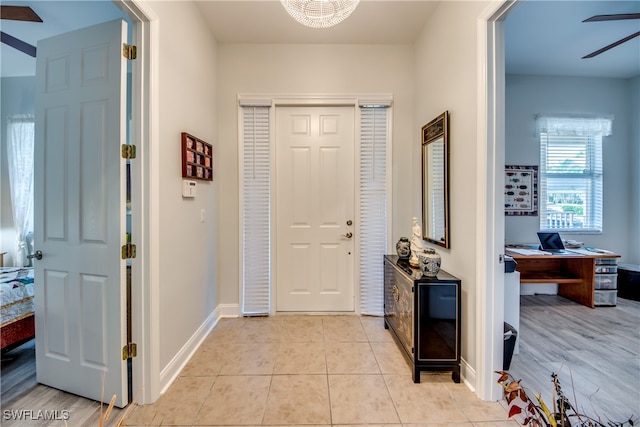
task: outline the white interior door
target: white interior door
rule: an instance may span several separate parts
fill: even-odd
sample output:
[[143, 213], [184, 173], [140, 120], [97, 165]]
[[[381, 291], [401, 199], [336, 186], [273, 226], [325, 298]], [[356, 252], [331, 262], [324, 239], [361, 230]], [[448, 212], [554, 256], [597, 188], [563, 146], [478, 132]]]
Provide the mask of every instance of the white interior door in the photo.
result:
[[121, 258], [120, 249], [125, 240], [125, 162], [121, 157], [120, 145], [125, 142], [126, 61], [122, 54], [122, 46], [127, 34], [126, 22], [117, 20], [39, 41], [37, 49], [36, 128], [35, 161], [35, 249], [42, 252], [43, 257], [35, 262], [36, 364], [38, 382], [95, 400], [109, 400], [116, 394], [116, 404], [121, 407], [128, 403], [126, 361], [122, 361], [122, 349], [126, 342], [125, 262]]
[[277, 213], [276, 228], [277, 266], [276, 287], [278, 311], [354, 311], [354, 306], [354, 205], [354, 166], [355, 116], [354, 107], [277, 107], [276, 112], [276, 137]]

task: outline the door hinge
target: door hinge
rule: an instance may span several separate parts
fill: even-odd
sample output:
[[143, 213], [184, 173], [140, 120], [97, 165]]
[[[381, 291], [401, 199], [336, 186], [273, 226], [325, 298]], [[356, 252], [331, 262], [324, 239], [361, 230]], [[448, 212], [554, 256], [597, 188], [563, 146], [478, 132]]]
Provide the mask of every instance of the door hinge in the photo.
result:
[[122, 360], [126, 360], [137, 356], [137, 344], [135, 343], [127, 343], [122, 349]]
[[121, 256], [123, 260], [127, 259], [131, 259], [136, 257], [136, 245], [134, 244], [128, 243], [124, 245], [123, 245], [121, 249]]
[[135, 159], [136, 157], [136, 145], [124, 144], [121, 147], [121, 157], [125, 159]]
[[131, 45], [124, 43], [123, 44], [123, 55], [126, 59], [131, 60], [133, 60], [137, 58], [137, 48], [135, 45]]

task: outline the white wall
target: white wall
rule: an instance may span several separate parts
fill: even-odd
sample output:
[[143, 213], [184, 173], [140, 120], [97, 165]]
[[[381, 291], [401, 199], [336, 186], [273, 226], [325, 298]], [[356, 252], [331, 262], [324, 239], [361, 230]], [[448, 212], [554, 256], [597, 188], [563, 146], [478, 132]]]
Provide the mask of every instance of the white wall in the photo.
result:
[[413, 171], [411, 176], [412, 212], [421, 218], [421, 173], [419, 128], [445, 110], [450, 112], [450, 195], [451, 249], [434, 248], [442, 255], [442, 268], [462, 280], [462, 356], [464, 363], [474, 369], [477, 363], [475, 356], [477, 314], [475, 310], [476, 288], [480, 285], [475, 282], [476, 249], [476, 156], [485, 155], [476, 149], [477, 125], [477, 18], [489, 3], [478, 1], [441, 2], [432, 14], [414, 48], [414, 101], [411, 150]]
[[[633, 259], [631, 248], [632, 240], [637, 244], [638, 238], [633, 239], [630, 231], [634, 221], [637, 228], [637, 215], [632, 223], [632, 188], [637, 194], [638, 186], [632, 186], [632, 167], [629, 155], [632, 150], [632, 125], [637, 122], [638, 114], [632, 115], [631, 80], [619, 79], [508, 75], [506, 82], [506, 164], [517, 165], [539, 165], [539, 142], [536, 136], [534, 115], [538, 113], [614, 114], [613, 135], [603, 138], [603, 185], [604, 197], [602, 234], [561, 234], [566, 238], [582, 241], [586, 244], [614, 251], [622, 256], [621, 262], [628, 262]], [[507, 216], [505, 220], [505, 235], [507, 243], [537, 243], [536, 233], [539, 229], [539, 216]]]
[[4, 266], [13, 266], [16, 249], [16, 235], [14, 227], [7, 158], [7, 118], [12, 115], [21, 114], [35, 114], [35, 76], [27, 76], [25, 77], [5, 77], [1, 79], [1, 105], [0, 110], [1, 114], [0, 139], [0, 252], [7, 252], [4, 258]]
[[[214, 148], [214, 168], [219, 166], [219, 141], [217, 137], [216, 85], [217, 76], [216, 44], [195, 4], [190, 2], [150, 2], [149, 4], [159, 19], [159, 100], [159, 133], [152, 141], [153, 149], [159, 152], [159, 211], [151, 213], [158, 216], [160, 232], [159, 241], [159, 282], [151, 285], [159, 291], [160, 370], [165, 368], [214, 311], [219, 303], [217, 273], [217, 226], [218, 192], [220, 177], [216, 169], [213, 182], [198, 181], [196, 199], [182, 199], [181, 194], [181, 132], [188, 132], [212, 144]], [[201, 209], [205, 209], [205, 223], [200, 222]]]
[[220, 233], [220, 302], [226, 304], [239, 304], [239, 232], [237, 94], [348, 94], [391, 93], [394, 97], [393, 148], [393, 232], [391, 238], [393, 242], [411, 233], [411, 222], [413, 199], [412, 175], [409, 166], [412, 161], [412, 147], [417, 144], [412, 119], [413, 94], [412, 75], [412, 47], [408, 45], [326, 45], [220, 44], [219, 49], [218, 111], [220, 128], [218, 156], [220, 160], [217, 178], [220, 184], [219, 223]]

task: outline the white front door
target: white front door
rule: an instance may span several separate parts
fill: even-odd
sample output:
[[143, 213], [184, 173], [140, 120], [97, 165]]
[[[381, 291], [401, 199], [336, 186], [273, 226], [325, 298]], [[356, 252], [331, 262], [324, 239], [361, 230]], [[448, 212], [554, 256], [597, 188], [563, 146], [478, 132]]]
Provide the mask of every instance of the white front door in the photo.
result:
[[355, 111], [353, 106], [345, 107], [276, 107], [276, 170], [277, 182], [276, 221], [277, 273], [276, 277], [277, 311], [354, 311], [354, 295], [354, 172]]
[[37, 55], [35, 173], [35, 249], [42, 252], [42, 258], [35, 261], [36, 365], [38, 382], [95, 400], [109, 401], [116, 394], [116, 404], [121, 407], [128, 403], [126, 362], [122, 357], [122, 349], [126, 341], [126, 289], [125, 266], [120, 249], [125, 241], [125, 162], [121, 157], [121, 144], [125, 143], [126, 61], [121, 52], [127, 33], [126, 21], [117, 20], [57, 36], [38, 42]]

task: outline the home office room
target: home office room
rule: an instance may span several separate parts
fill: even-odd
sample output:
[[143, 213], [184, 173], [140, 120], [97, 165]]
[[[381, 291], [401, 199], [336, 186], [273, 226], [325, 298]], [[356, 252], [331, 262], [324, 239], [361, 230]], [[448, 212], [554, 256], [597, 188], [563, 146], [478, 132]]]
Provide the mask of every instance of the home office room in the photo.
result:
[[[522, 30], [521, 20], [545, 16], [549, 25], [555, 25], [570, 8], [549, 10], [550, 2], [524, 4], [514, 10], [506, 20], [505, 151], [505, 252], [515, 258], [515, 272], [505, 274], [505, 337], [515, 330], [517, 335], [509, 372], [534, 389], [550, 392], [551, 373], [559, 373], [565, 389], [577, 393], [577, 401], [585, 408], [616, 418], [629, 410], [638, 411], [639, 364], [637, 327], [640, 307], [638, 302], [639, 220], [638, 174], [636, 164], [638, 157], [638, 65], [617, 62], [615, 48], [610, 48], [610, 67], [606, 70], [589, 64], [588, 51], [571, 54], [580, 44], [563, 44], [552, 40], [545, 46], [544, 29], [528, 35]], [[576, 22], [576, 27], [608, 25], [607, 29], [625, 31], [612, 22]], [[520, 51], [509, 49], [525, 38], [536, 41], [536, 46]], [[528, 56], [540, 55], [538, 64], [531, 67]], [[628, 19], [626, 29], [637, 31], [638, 26]], [[563, 60], [562, 47], [551, 48], [562, 44], [568, 49]], [[608, 387], [617, 382], [621, 387]]]

